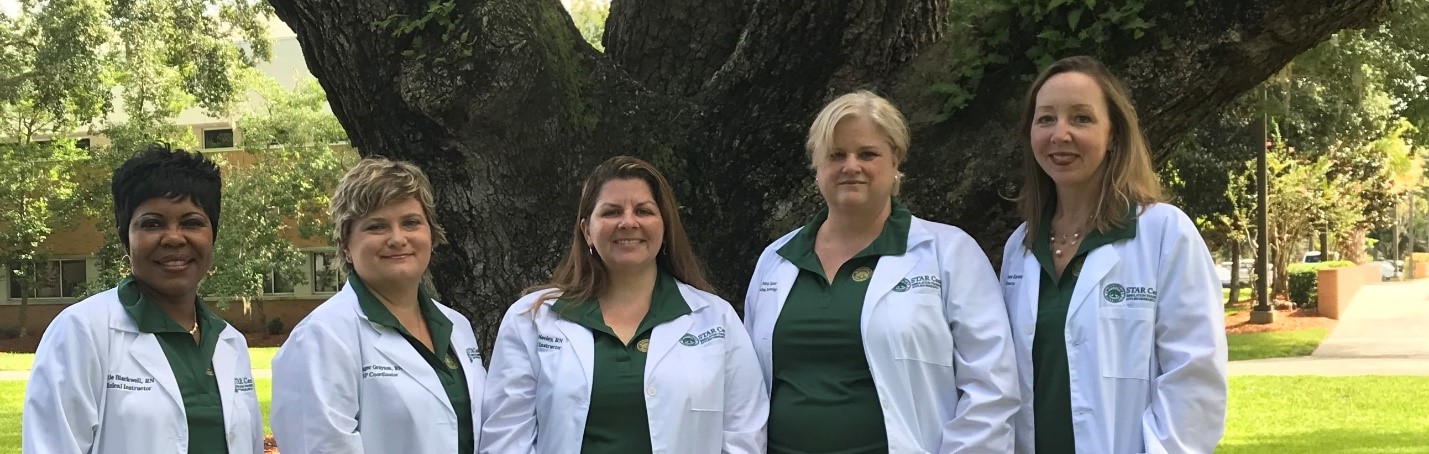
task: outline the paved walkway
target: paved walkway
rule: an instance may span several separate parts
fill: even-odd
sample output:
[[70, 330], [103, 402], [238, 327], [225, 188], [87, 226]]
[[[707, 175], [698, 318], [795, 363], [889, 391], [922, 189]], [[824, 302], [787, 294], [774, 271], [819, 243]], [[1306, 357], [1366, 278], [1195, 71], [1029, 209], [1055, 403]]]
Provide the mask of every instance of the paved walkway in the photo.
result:
[[1366, 286], [1358, 292], [1336, 326], [1310, 357], [1282, 358], [1230, 362], [1228, 372], [1232, 375], [1429, 375], [1429, 279], [1407, 282], [1388, 282]]

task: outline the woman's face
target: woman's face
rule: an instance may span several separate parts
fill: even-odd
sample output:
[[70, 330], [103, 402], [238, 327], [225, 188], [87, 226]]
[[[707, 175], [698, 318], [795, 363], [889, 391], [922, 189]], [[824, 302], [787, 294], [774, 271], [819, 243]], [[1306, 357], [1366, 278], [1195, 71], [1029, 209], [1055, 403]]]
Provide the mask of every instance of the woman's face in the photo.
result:
[[1103, 91], [1093, 78], [1080, 72], [1066, 72], [1048, 78], [1037, 94], [1030, 135], [1033, 153], [1041, 169], [1060, 187], [1081, 187], [1093, 182], [1102, 169], [1111, 141], [1111, 120]]
[[664, 224], [660, 211], [651, 191], [650, 185], [640, 179], [619, 179], [605, 182], [600, 189], [595, 205], [583, 229], [584, 238], [594, 249], [599, 258], [611, 272], [624, 271], [636, 271], [655, 265], [657, 256], [663, 245]]
[[191, 198], [173, 199], [165, 197], [155, 197], [142, 202], [134, 211], [130, 219], [128, 235], [130, 264], [135, 278], [160, 297], [179, 302], [191, 301], [196, 296], [199, 281], [208, 274], [212, 261], [214, 234], [211, 221], [203, 210], [194, 203]]
[[425, 273], [430, 261], [432, 246], [432, 235], [430, 225], [421, 204], [417, 199], [410, 197], [381, 207], [353, 221], [348, 228], [346, 244], [342, 245], [354, 270], [368, 287], [398, 288], [419, 283]]
[[830, 150], [824, 155], [814, 157], [818, 189], [831, 210], [866, 208], [888, 204], [893, 192], [897, 171], [892, 148], [879, 129], [873, 122], [861, 117], [846, 117], [835, 126]]

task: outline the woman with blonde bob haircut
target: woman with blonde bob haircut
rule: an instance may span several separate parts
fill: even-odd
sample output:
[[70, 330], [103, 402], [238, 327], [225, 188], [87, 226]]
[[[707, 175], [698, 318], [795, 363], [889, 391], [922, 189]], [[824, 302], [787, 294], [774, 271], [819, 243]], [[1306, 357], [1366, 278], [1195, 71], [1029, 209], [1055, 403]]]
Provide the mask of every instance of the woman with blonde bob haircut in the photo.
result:
[[330, 206], [335, 238], [348, 279], [346, 285], [296, 326], [273, 360], [273, 394], [272, 429], [282, 452], [429, 452], [474, 453], [478, 442], [481, 398], [486, 377], [470, 322], [454, 310], [433, 300], [422, 286], [434, 246], [445, 243], [444, 231], [436, 222], [433, 196], [426, 174], [410, 163], [375, 157], [362, 160], [340, 180]]
[[919, 219], [895, 198], [901, 178], [897, 170], [908, 154], [909, 134], [904, 118], [888, 100], [861, 90], [838, 97], [824, 107], [810, 126], [806, 144], [817, 187], [827, 206], [801, 227], [768, 245], [758, 261], [745, 298], [745, 318], [770, 394], [769, 453], [1010, 452], [1014, 435], [1009, 420], [1017, 408], [1017, 385], [1009, 328], [998, 285], [988, 259], [971, 237], [956, 227]]
[[670, 185], [653, 166], [637, 158], [617, 155], [598, 166], [583, 184], [570, 246], [550, 282], [534, 289], [512, 305], [502, 321], [494, 350], [483, 413], [482, 453], [722, 453], [764, 453], [767, 400], [749, 339], [731, 305], [714, 294], [684, 231]]
[[1056, 62], [1043, 71], [1026, 95], [1022, 117], [1024, 135], [1023, 183], [1017, 203], [1024, 222], [1006, 242], [1001, 270], [1008, 313], [1012, 324], [1023, 404], [1015, 419], [1017, 452], [1141, 453], [1146, 452], [1210, 453], [1223, 433], [1226, 399], [1226, 352], [1218, 284], [1209, 252], [1190, 219], [1176, 207], [1162, 202], [1161, 189], [1127, 89], [1101, 63], [1089, 57], [1071, 57]]

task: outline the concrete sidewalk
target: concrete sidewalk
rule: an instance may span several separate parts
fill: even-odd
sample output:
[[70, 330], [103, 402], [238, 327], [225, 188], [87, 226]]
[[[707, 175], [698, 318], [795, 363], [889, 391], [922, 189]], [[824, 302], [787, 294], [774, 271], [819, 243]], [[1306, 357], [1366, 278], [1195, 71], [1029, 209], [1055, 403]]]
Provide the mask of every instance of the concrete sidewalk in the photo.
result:
[[[0, 381], [23, 381], [28, 380], [30, 371], [0, 371]], [[254, 379], [271, 379], [271, 369], [257, 369], [252, 371]]]
[[1365, 286], [1356, 295], [1336, 326], [1315, 351], [1309, 357], [1237, 361], [1229, 363], [1228, 372], [1232, 375], [1429, 375], [1429, 279], [1407, 282], [1389, 282]]

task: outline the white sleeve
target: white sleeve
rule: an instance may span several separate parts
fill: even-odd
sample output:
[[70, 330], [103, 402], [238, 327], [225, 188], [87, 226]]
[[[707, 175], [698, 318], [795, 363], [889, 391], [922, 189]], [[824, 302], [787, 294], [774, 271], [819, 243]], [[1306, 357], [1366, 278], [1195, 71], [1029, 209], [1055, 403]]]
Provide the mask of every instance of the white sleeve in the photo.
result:
[[740, 321], [732, 309], [727, 309], [725, 315], [726, 335], [724, 415], [723, 453], [764, 453], [766, 449], [766, 427], [769, 408], [769, 401], [761, 369], [748, 333], [739, 329]]
[[537, 434], [536, 394], [537, 381], [534, 363], [534, 313], [524, 313], [525, 306], [533, 301], [522, 298], [508, 311], [502, 320], [494, 346], [482, 403], [482, 420], [479, 453], [506, 454], [534, 452]]
[[[1040, 279], [1040, 276], [1022, 276], [1018, 286], [1010, 286], [1008, 279], [1009, 275], [1016, 272], [1021, 272], [1026, 251], [1021, 241], [1026, 237], [1014, 231], [1003, 248], [1002, 264], [999, 270], [999, 281], [1002, 285], [1005, 312], [1009, 317], [1009, 326], [1011, 326], [1012, 305], [1018, 301], [1018, 296], [1008, 292], [1023, 292], [1023, 286], [1028, 285], [1027, 279]], [[1017, 374], [1016, 382], [1019, 391], [1018, 408], [1011, 420], [1014, 439], [1013, 453], [1031, 453], [1036, 449], [1032, 431], [1034, 423], [1031, 399], [1031, 384], [1023, 382], [1025, 375], [1015, 369], [1020, 366], [1015, 363], [1014, 370]], [[1015, 332], [1012, 341], [1014, 352], [1014, 360], [1017, 361], [1018, 341]], [[1019, 230], [1026, 229], [1025, 223]]]
[[36, 351], [34, 365], [27, 384], [22, 411], [22, 454], [76, 454], [90, 452], [100, 425], [99, 400], [103, 398], [105, 382], [98, 349], [108, 347], [97, 345], [82, 317], [69, 313], [62, 313], [47, 328]]
[[1189, 219], [1179, 215], [1176, 223], [1167, 222], [1158, 279], [1155, 342], [1157, 365], [1150, 405], [1142, 417], [1142, 430], [1147, 452], [1211, 453], [1223, 435], [1227, 401], [1227, 351], [1218, 279], [1207, 247]]
[[360, 382], [360, 365], [357, 356], [331, 327], [319, 322], [298, 326], [279, 350], [272, 361], [272, 403], [270, 424], [280, 449], [286, 454], [350, 453], [360, 454], [364, 451], [358, 427]]
[[950, 250], [939, 252], [942, 263], [942, 279], [945, 284], [944, 300], [954, 344], [953, 361], [959, 398], [953, 419], [944, 424], [943, 441], [940, 451], [946, 453], [1013, 453], [1012, 419], [1020, 404], [1015, 359], [1010, 327], [1001, 287], [987, 257], [969, 237], [961, 235], [951, 241]]

